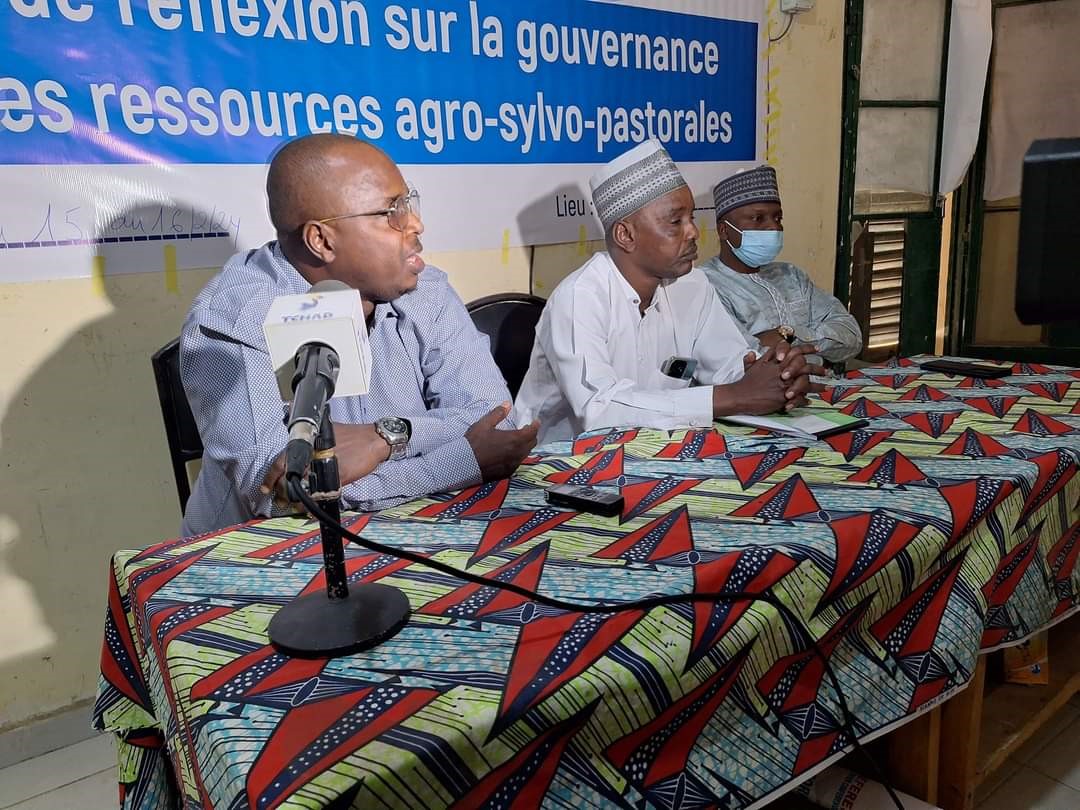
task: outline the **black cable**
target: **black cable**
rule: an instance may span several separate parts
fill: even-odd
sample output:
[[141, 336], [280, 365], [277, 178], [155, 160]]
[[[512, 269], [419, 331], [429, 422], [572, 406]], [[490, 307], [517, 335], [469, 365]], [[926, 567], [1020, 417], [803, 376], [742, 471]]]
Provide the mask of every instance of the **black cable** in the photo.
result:
[[784, 29], [778, 37], [769, 39], [769, 43], [774, 43], [783, 39], [789, 31], [791, 27], [795, 14], [789, 12], [787, 13], [788, 21]]
[[[613, 604], [572, 602], [540, 594], [510, 582], [504, 582], [465, 571], [406, 549], [391, 547], [355, 534], [325, 512], [302, 486], [299, 475], [290, 475], [294, 493], [314, 517], [336, 528], [359, 545], [371, 551], [407, 560], [468, 582], [511, 592], [542, 605], [570, 612], [602, 614], [612, 614], [635, 610], [650, 610], [657, 607], [681, 603], [714, 602], [750, 602], [759, 601], [772, 605], [798, 626], [803, 626], [801, 619], [786, 605], [773, 595], [765, 593], [734, 592], [718, 594], [695, 592], [684, 594], [669, 594]], [[848, 733], [854, 747], [869, 764], [899, 810], [905, 810], [903, 805], [878, 763], [864, 748], [858, 738], [855, 718], [848, 707], [838, 680], [828, 658], [821, 649], [812, 633], [804, 627], [813, 651], [822, 662], [838, 701], [843, 717], [842, 729]]]

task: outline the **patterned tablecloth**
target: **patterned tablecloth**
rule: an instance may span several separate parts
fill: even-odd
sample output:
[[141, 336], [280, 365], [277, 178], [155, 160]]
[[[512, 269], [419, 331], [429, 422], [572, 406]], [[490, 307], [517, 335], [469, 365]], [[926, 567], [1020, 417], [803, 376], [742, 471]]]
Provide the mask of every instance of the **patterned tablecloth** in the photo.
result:
[[[905, 360], [847, 375], [822, 396], [832, 406], [869, 419], [869, 428], [818, 441], [783, 438], [741, 428], [684, 431], [618, 430], [542, 448], [509, 480], [349, 519], [364, 535], [562, 598], [618, 600], [691, 590], [770, 591], [802, 617], [796, 624], [767, 604], [698, 604], [603, 616], [561, 612], [351, 546], [347, 555], [351, 580], [394, 584], [408, 595], [414, 614], [402, 633], [370, 652], [328, 661], [290, 660], [267, 646], [266, 624], [295, 595], [323, 588], [317, 527], [300, 519], [274, 519], [114, 555], [95, 726], [119, 733], [121, 800], [126, 807], [168, 807], [180, 792], [187, 807], [483, 808], [749, 807], [806, 778], [848, 745], [836, 701], [806, 634], [815, 636], [836, 670], [863, 737], [891, 727], [963, 687], [980, 651], [1016, 641], [1076, 611], [1080, 597], [1080, 371], [1018, 364], [1009, 378], [982, 382], [925, 372]], [[626, 508], [620, 517], [604, 518], [548, 508], [542, 487], [564, 481], [622, 486]]]

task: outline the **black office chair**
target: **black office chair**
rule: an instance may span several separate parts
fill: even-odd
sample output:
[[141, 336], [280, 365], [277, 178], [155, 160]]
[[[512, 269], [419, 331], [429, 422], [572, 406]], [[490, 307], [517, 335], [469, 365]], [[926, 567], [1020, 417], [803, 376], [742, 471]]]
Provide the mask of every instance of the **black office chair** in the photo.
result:
[[179, 360], [179, 339], [174, 339], [151, 356], [177, 490], [182, 513], [190, 494], [189, 462], [200, 460], [203, 454], [203, 445], [181, 382]]
[[515, 398], [528, 368], [534, 341], [536, 325], [546, 302], [543, 298], [523, 293], [504, 293], [485, 297], [471, 302], [466, 307], [477, 329], [489, 337], [492, 355], [508, 386], [511, 396]]

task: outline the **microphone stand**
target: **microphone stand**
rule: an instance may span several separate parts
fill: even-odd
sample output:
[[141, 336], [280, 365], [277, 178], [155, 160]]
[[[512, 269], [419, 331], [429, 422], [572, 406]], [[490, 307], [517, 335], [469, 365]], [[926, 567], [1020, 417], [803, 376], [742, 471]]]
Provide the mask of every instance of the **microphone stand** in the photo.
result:
[[[332, 521], [319, 520], [327, 593], [315, 593], [298, 597], [280, 609], [270, 622], [268, 630], [271, 643], [281, 652], [301, 659], [342, 656], [371, 648], [396, 635], [407, 623], [410, 613], [410, 605], [404, 593], [396, 587], [372, 583], [355, 583], [350, 587], [347, 579], [340, 521], [340, 481], [333, 428], [328, 405], [324, 408], [314, 448], [309, 487], [312, 497]], [[289, 487], [301, 484], [294, 478], [287, 483]]]

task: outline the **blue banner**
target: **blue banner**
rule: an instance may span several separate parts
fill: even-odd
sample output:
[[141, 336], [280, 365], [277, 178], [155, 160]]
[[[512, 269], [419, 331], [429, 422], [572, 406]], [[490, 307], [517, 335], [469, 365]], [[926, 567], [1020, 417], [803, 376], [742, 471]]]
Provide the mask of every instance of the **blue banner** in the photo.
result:
[[661, 139], [677, 161], [753, 161], [757, 143], [758, 23], [580, 0], [442, 0], [409, 4], [349, 0], [0, 0], [0, 22], [7, 50], [0, 72], [0, 164], [263, 164], [282, 141], [312, 132], [338, 131], [373, 141], [403, 164], [532, 164], [604, 162], [650, 136]]

